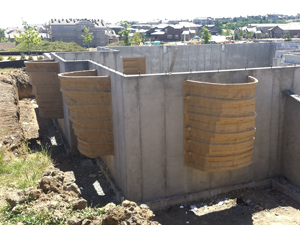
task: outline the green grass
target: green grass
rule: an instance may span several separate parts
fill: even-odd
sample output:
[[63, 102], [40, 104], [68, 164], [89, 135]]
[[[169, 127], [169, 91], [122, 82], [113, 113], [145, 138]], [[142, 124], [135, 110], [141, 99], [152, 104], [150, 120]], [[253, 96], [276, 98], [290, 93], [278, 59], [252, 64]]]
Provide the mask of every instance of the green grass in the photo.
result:
[[12, 214], [9, 204], [4, 205], [0, 209], [0, 218], [3, 224], [3, 225], [7, 224], [18, 224], [16, 223], [21, 222], [25, 225], [42, 225], [47, 224], [51, 225], [62, 224], [68, 224], [68, 220], [71, 216], [71, 214], [72, 210], [67, 211], [62, 219], [57, 218], [54, 214], [46, 209], [42, 211], [37, 212], [39, 211], [34, 210], [30, 204], [30, 200], [26, 202], [17, 206], [21, 209], [16, 212]]
[[[64, 51], [86, 51], [88, 50], [80, 46], [74, 42], [71, 42], [69, 43], [61, 41], [51, 42], [43, 40], [40, 45], [36, 46], [33, 47], [31, 51], [33, 52], [33, 53], [37, 51], [38, 53], [41, 49], [41, 51], [46, 52], [57, 51], [55, 52]], [[27, 46], [21, 43], [14, 48], [7, 49], [6, 51], [11, 52], [22, 52], [27, 53], [28, 51]]]
[[[0, 148], [0, 193], [4, 191], [9, 187], [16, 189], [24, 189], [30, 187], [35, 187], [37, 180], [41, 178], [43, 172], [48, 166], [52, 165], [51, 157], [47, 147], [43, 147], [38, 151], [34, 153], [31, 152], [28, 146], [29, 142], [25, 141], [21, 143], [21, 148], [23, 155], [9, 157], [9, 153]], [[80, 216], [85, 218], [89, 216], [100, 216], [105, 214], [104, 208], [88, 207], [82, 210], [73, 210], [70, 204], [70, 208], [63, 212], [63, 218], [59, 218], [54, 215], [53, 211], [46, 209], [37, 210], [33, 208], [32, 203], [33, 199], [28, 198], [25, 202], [16, 206], [18, 210], [15, 207], [12, 213], [11, 207], [8, 203], [0, 199], [0, 225], [16, 224], [21, 221], [25, 225], [42, 225], [46, 224], [53, 225], [67, 225], [69, 219], [75, 216]]]
[[108, 45], [106, 46], [125, 46], [125, 45], [124, 41], [118, 41], [120, 42], [115, 42]]
[[75, 216], [79, 216], [85, 218], [89, 216], [100, 216], [105, 214], [104, 208], [100, 208], [88, 207], [82, 210], [73, 211], [72, 207], [63, 213], [63, 218], [57, 218], [50, 210], [46, 209], [40, 211], [34, 210], [30, 204], [30, 200], [16, 206], [20, 209], [12, 213], [10, 206], [8, 203], [0, 207], [0, 218], [3, 224], [16, 224], [21, 221], [25, 225], [43, 225], [45, 224], [54, 225], [58, 224], [63, 225], [67, 225], [69, 219]]
[[17, 60], [16, 59], [15, 57], [10, 56], [9, 55], [8, 60], [13, 61]]
[[[41, 150], [34, 153], [28, 154], [21, 154], [17, 157], [4, 157], [4, 150], [0, 150], [0, 188], [7, 187], [11, 187], [17, 189], [24, 189], [30, 187], [35, 186], [37, 181], [41, 176], [46, 167], [50, 166], [52, 163], [50, 155], [46, 148], [42, 147]], [[23, 150], [28, 152], [28, 143], [23, 141], [22, 146]]]

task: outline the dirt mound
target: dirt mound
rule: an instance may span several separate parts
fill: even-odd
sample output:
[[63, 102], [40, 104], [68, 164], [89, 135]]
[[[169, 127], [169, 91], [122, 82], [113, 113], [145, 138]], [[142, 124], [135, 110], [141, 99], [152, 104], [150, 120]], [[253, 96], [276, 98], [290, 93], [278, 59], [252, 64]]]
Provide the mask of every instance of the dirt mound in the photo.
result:
[[77, 185], [75, 183], [75, 178], [73, 172], [63, 172], [53, 167], [49, 167], [44, 173], [42, 178], [39, 182], [37, 188], [22, 191], [18, 192], [10, 192], [5, 195], [5, 200], [9, 203], [12, 208], [12, 211], [26, 210], [20, 203], [27, 201], [31, 201], [30, 204], [31, 207], [36, 210], [43, 210], [48, 209], [48, 211], [58, 214], [64, 213], [67, 210], [71, 208], [75, 210], [78, 209], [84, 209], [87, 205], [87, 201], [79, 196], [81, 192]]
[[[29, 189], [23, 191], [6, 193], [5, 200], [10, 204], [12, 213], [25, 212], [29, 209], [38, 212], [46, 212], [51, 213], [58, 218], [63, 218], [66, 213], [72, 211], [73, 217], [68, 220], [68, 224], [73, 225], [101, 224], [106, 225], [124, 225], [131, 224], [156, 225], [160, 223], [152, 221], [150, 220], [155, 216], [152, 212], [147, 205], [143, 204], [139, 206], [134, 202], [124, 200], [121, 206], [117, 206], [113, 203], [110, 203], [103, 208], [104, 212], [102, 216], [97, 216], [89, 215], [85, 217], [79, 215], [77, 210], [85, 209], [87, 206], [87, 201], [80, 197], [81, 192], [75, 182], [75, 177], [73, 171], [63, 172], [58, 169], [51, 166], [44, 172], [43, 176], [38, 183], [37, 188]], [[27, 201], [30, 205], [21, 204]]]
[[155, 216], [152, 212], [147, 205], [143, 204], [139, 206], [134, 202], [124, 200], [121, 206], [116, 206], [115, 204], [111, 203], [104, 207], [106, 214], [102, 216], [98, 216], [78, 217], [73, 217], [68, 221], [69, 225], [83, 225], [90, 224], [97, 225], [95, 224], [104, 225], [129, 225], [133, 224], [138, 225], [158, 225], [159, 223], [151, 220]]
[[16, 69], [13, 70], [9, 72], [4, 73], [4, 74], [12, 76], [10, 77], [16, 81], [16, 85], [18, 89], [18, 95], [20, 99], [34, 97], [34, 95], [32, 92], [32, 87], [30, 83], [29, 85], [29, 77], [26, 73], [25, 66], [24, 68]]
[[0, 148], [7, 149], [13, 149], [17, 147], [23, 139], [23, 134], [21, 129], [19, 125], [19, 116], [18, 99], [18, 95], [16, 87], [16, 81], [12, 77], [8, 76], [1, 72], [0, 75], [0, 133]]

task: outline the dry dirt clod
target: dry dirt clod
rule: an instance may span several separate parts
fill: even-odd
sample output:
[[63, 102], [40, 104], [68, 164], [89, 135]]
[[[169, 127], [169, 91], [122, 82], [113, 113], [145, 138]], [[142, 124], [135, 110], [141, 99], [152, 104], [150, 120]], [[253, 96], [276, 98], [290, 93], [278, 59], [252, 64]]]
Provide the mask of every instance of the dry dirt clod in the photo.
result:
[[46, 177], [43, 177], [40, 183], [40, 188], [46, 193], [52, 192], [61, 193], [62, 191], [62, 186], [54, 177], [48, 176], [44, 176]]
[[63, 188], [64, 191], [71, 192], [75, 193], [76, 196], [79, 196], [81, 193], [80, 189], [78, 187], [75, 183], [68, 183], [64, 185]]
[[73, 207], [74, 210], [81, 209], [83, 209], [87, 207], [87, 201], [85, 199], [81, 198], [77, 200], [76, 200], [72, 203]]
[[22, 192], [10, 192], [5, 195], [5, 200], [9, 203], [12, 208], [15, 206], [19, 203], [19, 204], [24, 203], [26, 199], [24, 193]]
[[83, 219], [84, 218], [78, 217], [72, 217], [72, 218], [68, 220], [68, 224], [71, 225], [81, 225], [81, 223]]
[[42, 190], [40, 189], [34, 189], [30, 191], [29, 196], [31, 199], [35, 199], [39, 198], [42, 193]]

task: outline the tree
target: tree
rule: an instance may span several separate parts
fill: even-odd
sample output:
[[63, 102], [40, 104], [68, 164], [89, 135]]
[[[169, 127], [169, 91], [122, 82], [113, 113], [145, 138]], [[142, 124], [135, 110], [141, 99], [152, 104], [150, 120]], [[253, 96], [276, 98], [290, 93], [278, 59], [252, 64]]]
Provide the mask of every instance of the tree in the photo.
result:
[[257, 37], [256, 33], [254, 32], [253, 34], [253, 38], [256, 39]]
[[26, 21], [22, 21], [25, 31], [24, 32], [18, 31], [18, 36], [14, 35], [15, 39], [16, 42], [25, 44], [26, 45], [28, 50], [28, 55], [30, 51], [31, 52], [32, 47], [36, 45], [39, 45], [41, 41], [41, 37], [39, 36], [39, 32], [35, 30], [36, 29], [32, 26], [29, 26]]
[[239, 39], [238, 33], [235, 33], [235, 35], [234, 39], [237, 40]]
[[124, 42], [125, 46], [131, 46], [131, 41], [130, 43], [129, 36], [130, 30], [127, 28], [130, 28], [130, 26], [126, 21], [124, 24], [124, 28], [123, 30], [118, 32], [118, 34], [122, 35], [123, 37], [124, 35]]
[[285, 41], [292, 41], [292, 39], [289, 33], [286, 33], [283, 37]]
[[241, 28], [238, 34], [239, 39], [241, 40], [243, 37], [244, 33], [242, 29]]
[[254, 32], [248, 32], [247, 34], [247, 38], [253, 38], [253, 36]]
[[208, 29], [203, 26], [202, 28], [203, 32], [203, 34], [204, 44], [208, 44], [210, 39], [211, 39], [211, 35], [208, 30]]
[[133, 35], [133, 40], [132, 41], [137, 44], [140, 44], [141, 40], [141, 34], [139, 32], [135, 32]]
[[6, 42], [10, 42], [9, 41], [6, 37], [5, 39], [5, 34], [4, 33], [5, 29], [0, 29], [0, 43]]
[[222, 34], [222, 26], [223, 26], [221, 22], [217, 20], [217, 21], [214, 22], [214, 23], [218, 30], [218, 33], [219, 35]]
[[94, 37], [92, 32], [88, 32], [90, 31], [90, 27], [88, 27], [84, 26], [84, 32], [85, 34], [81, 36], [84, 38], [83, 42], [88, 45], [88, 49], [89, 48], [89, 44], [90, 44]]
[[226, 31], [225, 35], [228, 36], [232, 35], [231, 34], [231, 30], [227, 28]]

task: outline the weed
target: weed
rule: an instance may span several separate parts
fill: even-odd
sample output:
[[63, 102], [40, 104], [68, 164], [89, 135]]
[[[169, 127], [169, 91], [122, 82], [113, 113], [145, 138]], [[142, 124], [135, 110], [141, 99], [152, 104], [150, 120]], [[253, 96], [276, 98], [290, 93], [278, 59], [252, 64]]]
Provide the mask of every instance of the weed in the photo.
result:
[[47, 210], [43, 210], [39, 211], [36, 210], [31, 206], [29, 201], [25, 202], [16, 206], [20, 210], [14, 210], [14, 212], [12, 212], [9, 205], [8, 204], [0, 209], [0, 217], [4, 223], [5, 224], [18, 224], [16, 223], [21, 222], [24, 224], [41, 224], [39, 225], [46, 224], [52, 225], [61, 224], [68, 224], [67, 220], [71, 217], [71, 211], [66, 212], [63, 218], [60, 219], [51, 212]]
[[33, 56], [31, 55], [30, 54], [28, 59], [30, 60], [33, 60]]
[[0, 130], [2, 131], [0, 132], [5, 132], [7, 130], [4, 128]]
[[25, 60], [26, 58], [24, 53], [22, 51], [21, 56], [20, 60], [21, 58], [21, 60]]
[[2, 56], [0, 56], [0, 61], [3, 61], [4, 59], [4, 57]]
[[43, 56], [39, 55], [38, 58], [38, 60], [43, 60], [45, 58]]
[[73, 211], [72, 207], [63, 213], [63, 217], [59, 219], [59, 218], [55, 216], [52, 212], [47, 209], [35, 210], [32, 206], [30, 201], [25, 201], [24, 203], [20, 204], [15, 207], [13, 213], [8, 203], [0, 208], [0, 217], [1, 221], [5, 224], [16, 224], [21, 221], [24, 224], [49, 224], [53, 225], [60, 224], [68, 224], [69, 219], [74, 216], [86, 217], [91, 216], [101, 216], [105, 214], [104, 208], [98, 208], [88, 207], [82, 210]]
[[26, 154], [24, 155], [20, 154], [19, 157], [14, 158], [9, 160], [4, 160], [4, 154], [2, 149], [0, 156], [0, 181], [1, 179], [0, 187], [11, 186], [18, 189], [24, 189], [35, 185], [37, 181], [41, 176], [46, 167], [50, 166], [52, 163], [50, 154], [47, 148], [42, 147], [40, 151], [30, 154], [30, 150], [28, 146], [29, 142], [22, 142], [21, 145], [23, 149]]
[[9, 55], [8, 60], [13, 61], [17, 60], [16, 59], [15, 57], [11, 56], [10, 57]]

